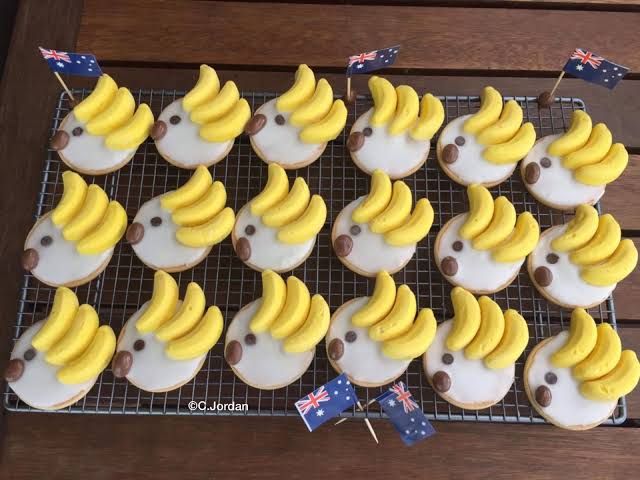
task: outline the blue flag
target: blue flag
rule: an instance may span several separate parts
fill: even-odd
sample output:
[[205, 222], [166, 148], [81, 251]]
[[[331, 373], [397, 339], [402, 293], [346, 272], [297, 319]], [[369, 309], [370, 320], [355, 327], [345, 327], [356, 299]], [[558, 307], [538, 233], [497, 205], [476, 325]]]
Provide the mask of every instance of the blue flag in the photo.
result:
[[389, 390], [380, 395], [377, 399], [381, 407], [387, 415], [406, 445], [410, 446], [435, 434], [435, 430], [429, 422], [422, 411], [413, 399], [411, 394], [406, 387], [403, 382], [398, 382], [392, 386]]
[[49, 65], [50, 69], [55, 72], [76, 75], [92, 77], [100, 76], [102, 72], [94, 55], [90, 54], [73, 53], [54, 50], [49, 50], [39, 47], [40, 52]]
[[346, 409], [354, 405], [358, 400], [354, 390], [345, 373], [342, 374], [295, 403], [297, 409], [310, 432], [313, 431], [328, 420], [336, 416]]
[[609, 61], [589, 51], [576, 48], [562, 70], [584, 80], [602, 86], [613, 89], [622, 78], [629, 72], [628, 68]]
[[348, 75], [366, 73], [387, 67], [393, 64], [401, 46], [395, 46], [382, 49], [350, 56], [348, 62], [346, 74]]

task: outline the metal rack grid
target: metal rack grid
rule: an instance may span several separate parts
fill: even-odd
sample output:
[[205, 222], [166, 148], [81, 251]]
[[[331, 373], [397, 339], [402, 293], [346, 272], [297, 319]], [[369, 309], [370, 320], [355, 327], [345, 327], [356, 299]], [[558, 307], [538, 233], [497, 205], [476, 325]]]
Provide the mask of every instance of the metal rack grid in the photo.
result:
[[[210, 353], [196, 378], [179, 389], [165, 394], [153, 394], [141, 391], [123, 379], [115, 379], [108, 368], [85, 398], [59, 412], [78, 413], [237, 415], [297, 415], [294, 402], [336, 375], [327, 361], [324, 342], [319, 345], [312, 366], [300, 379], [287, 387], [273, 391], [262, 391], [246, 385], [236, 377], [223, 359], [224, 334]], [[332, 311], [351, 298], [370, 294], [374, 280], [359, 276], [345, 268], [333, 253], [330, 243], [330, 224], [344, 206], [355, 198], [368, 192], [369, 177], [354, 166], [345, 147], [350, 126], [358, 116], [372, 106], [370, 97], [360, 97], [350, 109], [347, 126], [339, 138], [329, 144], [321, 159], [306, 168], [289, 172], [289, 176], [304, 176], [313, 192], [321, 194], [327, 203], [328, 219], [308, 260], [292, 272], [306, 283], [310, 291], [321, 293], [328, 301]], [[400, 379], [406, 383], [428, 418], [437, 420], [537, 423], [545, 422], [528, 403], [522, 379], [524, 359], [536, 343], [568, 326], [569, 313], [549, 303], [536, 292], [524, 267], [514, 282], [492, 297], [504, 308], [516, 308], [529, 323], [531, 337], [527, 350], [516, 366], [516, 380], [507, 396], [497, 405], [478, 411], [464, 410], [450, 405], [435, 394], [424, 377], [420, 359], [414, 360]], [[431, 250], [438, 231], [447, 220], [468, 209], [464, 188], [452, 182], [439, 170], [433, 147], [425, 167], [405, 180], [417, 197], [427, 196], [437, 211], [432, 229], [404, 270], [394, 275], [396, 282], [407, 283], [416, 294], [419, 307], [431, 306], [439, 322], [451, 317], [450, 286], [443, 278], [434, 264]], [[132, 313], [152, 295], [153, 272], [142, 264], [125, 242], [120, 242], [105, 272], [91, 282], [75, 289], [80, 300], [95, 306], [102, 322], [109, 323], [117, 333]], [[261, 295], [260, 274], [246, 267], [235, 255], [230, 240], [226, 238], [199, 266], [176, 275], [182, 292], [189, 281], [196, 281], [204, 288], [208, 303], [220, 306], [227, 325], [239, 309]], [[100, 185], [126, 208], [129, 218], [133, 218], [141, 204], [153, 197], [183, 184], [191, 173], [172, 166], [159, 156], [152, 141], [147, 140], [138, 150], [130, 164], [112, 174], [87, 179]], [[252, 152], [247, 136], [241, 136], [227, 158], [212, 168], [214, 178], [222, 180], [228, 191], [228, 203], [236, 211], [260, 191], [266, 180], [267, 166]], [[562, 98], [550, 108], [539, 109], [535, 97], [514, 97], [523, 108], [526, 121], [532, 121], [539, 137], [563, 131], [567, 128], [572, 110], [586, 108], [580, 99]], [[55, 289], [45, 286], [27, 273], [21, 287], [12, 345], [26, 328], [45, 317], [51, 306]], [[518, 211], [533, 212], [542, 229], [565, 221], [564, 215], [537, 203], [526, 191], [516, 172], [509, 180], [490, 190], [495, 195], [508, 195]], [[47, 150], [34, 220], [52, 209], [62, 194], [61, 174], [66, 168], [55, 152]], [[184, 92], [172, 90], [142, 90], [133, 92], [138, 102], [147, 102], [155, 115]], [[479, 109], [479, 97], [441, 97], [446, 113], [446, 122]], [[615, 324], [614, 304], [611, 298], [590, 313], [597, 319]], [[19, 400], [7, 386], [4, 396], [4, 406], [10, 411], [36, 411]], [[65, 96], [61, 95], [53, 118], [52, 135], [71, 108]], [[254, 110], [275, 95], [267, 93], [242, 92]], [[342, 415], [381, 418], [383, 414], [375, 403], [362, 412], [349, 410]], [[626, 418], [626, 405], [622, 398], [607, 424], [621, 424]], [[381, 388], [356, 388], [363, 405], [382, 392]], [[248, 404], [249, 411], [219, 411], [214, 406], [232, 402]], [[191, 401], [204, 402], [208, 409], [190, 411], [188, 405]], [[74, 90], [74, 94], [83, 99], [90, 91]]]

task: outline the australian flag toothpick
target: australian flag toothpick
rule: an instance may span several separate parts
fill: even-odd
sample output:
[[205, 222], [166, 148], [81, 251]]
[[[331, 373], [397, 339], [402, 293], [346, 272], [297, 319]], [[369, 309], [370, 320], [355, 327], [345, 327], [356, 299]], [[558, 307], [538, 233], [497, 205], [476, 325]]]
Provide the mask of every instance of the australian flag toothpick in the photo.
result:
[[348, 62], [346, 74], [350, 76], [353, 74], [359, 74], [366, 73], [391, 66], [394, 62], [401, 46], [399, 46], [390, 47], [350, 56]]
[[613, 89], [622, 78], [629, 72], [628, 68], [611, 62], [593, 52], [577, 48], [574, 51], [562, 70], [584, 80], [602, 86]]
[[50, 50], [39, 47], [40, 53], [47, 62], [51, 70], [55, 72], [76, 75], [92, 77], [100, 76], [102, 72], [94, 55], [85, 53], [73, 53], [54, 50]]
[[392, 386], [389, 390], [380, 395], [377, 400], [400, 435], [405, 444], [410, 446], [433, 435], [435, 431], [416, 402], [413, 399], [411, 394], [403, 382], [398, 382]]
[[342, 374], [296, 402], [295, 405], [309, 431], [313, 431], [328, 420], [336, 416], [346, 409], [354, 405], [358, 400], [354, 390], [346, 375]]

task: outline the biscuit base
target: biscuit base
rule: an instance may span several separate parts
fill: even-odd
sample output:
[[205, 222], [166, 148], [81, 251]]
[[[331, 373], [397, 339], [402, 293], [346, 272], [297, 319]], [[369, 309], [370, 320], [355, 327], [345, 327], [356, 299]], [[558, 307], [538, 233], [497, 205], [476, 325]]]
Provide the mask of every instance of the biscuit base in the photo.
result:
[[30, 407], [38, 410], [47, 411], [54, 411], [62, 409], [70, 406], [76, 403], [80, 400], [86, 396], [96, 383], [98, 377], [97, 376], [93, 382], [87, 389], [83, 390], [74, 396], [69, 399], [62, 402], [49, 407], [40, 407], [32, 405], [20, 397], [20, 401], [21, 401]]
[[[261, 151], [255, 143], [252, 135], [249, 138], [253, 150], [262, 161], [267, 164], [276, 163], [284, 169], [287, 170], [293, 170], [305, 167], [312, 164], [318, 159], [319, 159], [324, 152], [328, 144], [327, 142], [318, 145], [317, 151], [312, 155], [302, 161], [291, 164], [285, 164], [279, 163], [277, 159], [269, 158], [265, 153]], [[255, 112], [259, 114], [259, 111]]]
[[[429, 147], [424, 155], [423, 159], [412, 169], [402, 173], [395, 175], [389, 174], [386, 172], [391, 180], [396, 180], [404, 178], [412, 175], [421, 169], [425, 164], [427, 160], [430, 149]], [[364, 166], [364, 165], [360, 160], [357, 155], [357, 151], [354, 152], [350, 151], [350, 155], [353, 162], [356, 166], [360, 170], [370, 176], [373, 174], [373, 170]], [[390, 161], [394, 161], [391, 158]]]
[[230, 142], [229, 147], [225, 151], [225, 152], [210, 160], [204, 163], [187, 165], [177, 161], [163, 151], [159, 146], [157, 142], [154, 143], [158, 152], [162, 158], [172, 165], [182, 169], [191, 170], [195, 170], [198, 166], [202, 166], [209, 167], [214, 165], [218, 163], [227, 157], [230, 152], [235, 144], [235, 139]]
[[192, 268], [196, 266], [204, 260], [210, 253], [214, 245], [212, 245], [206, 249], [200, 257], [196, 260], [187, 264], [180, 265], [167, 267], [159, 267], [152, 264], [144, 261], [137, 255], [136, 256], [142, 263], [151, 269], [156, 271], [160, 270], [164, 271], [168, 273], [176, 273], [184, 271]]

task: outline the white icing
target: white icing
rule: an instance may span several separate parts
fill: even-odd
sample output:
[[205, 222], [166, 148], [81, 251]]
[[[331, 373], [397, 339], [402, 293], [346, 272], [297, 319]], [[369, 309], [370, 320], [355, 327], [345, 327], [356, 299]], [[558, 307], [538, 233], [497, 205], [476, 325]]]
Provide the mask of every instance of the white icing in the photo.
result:
[[24, 360], [24, 353], [32, 347], [31, 341], [44, 324], [46, 320], [42, 320], [29, 327], [16, 342], [10, 359], [18, 358], [24, 361], [24, 371], [21, 377], [16, 381], [7, 383], [18, 397], [30, 406], [41, 409], [53, 409], [58, 408], [80, 394], [89, 390], [95, 382], [97, 377], [80, 384], [68, 385], [60, 383], [57, 379], [56, 375], [61, 366], [54, 366], [45, 361], [45, 352], [36, 351], [36, 356], [30, 361]]
[[[76, 243], [65, 240], [62, 234], [62, 229], [52, 224], [50, 212], [40, 220], [35, 225], [25, 241], [25, 249], [32, 248], [37, 251], [39, 257], [37, 266], [31, 271], [34, 276], [48, 285], [55, 286], [74, 284], [80, 280], [94, 275], [111, 258], [114, 248], [110, 248], [100, 254], [92, 255], [82, 255], [77, 252]], [[53, 241], [48, 247], [42, 246], [40, 242], [43, 236], [50, 236]]]
[[[163, 110], [158, 119], [166, 124], [167, 128], [165, 136], [155, 142], [160, 154], [169, 161], [177, 163], [179, 167], [195, 169], [199, 165], [210, 166], [222, 160], [233, 145], [234, 139], [226, 142], [208, 142], [202, 139], [199, 134], [200, 125], [191, 121], [190, 114], [182, 108], [182, 98], [174, 101]], [[170, 119], [173, 115], [179, 116], [182, 120], [175, 125], [171, 124]]]
[[[266, 123], [260, 131], [250, 137], [252, 145], [259, 150], [267, 163], [276, 163], [285, 168], [300, 164], [307, 165], [317, 159], [325, 149], [327, 143], [319, 144], [309, 144], [302, 142], [299, 138], [299, 134], [302, 129], [291, 125], [288, 120], [292, 112], [279, 112], [276, 106], [276, 98], [261, 106], [254, 114], [263, 114], [266, 118]], [[275, 118], [278, 114], [284, 116], [285, 122], [282, 126], [275, 123]]]
[[[352, 383], [359, 385], [379, 385], [393, 381], [401, 375], [408, 367], [412, 360], [397, 360], [389, 358], [382, 353], [383, 342], [374, 341], [369, 337], [368, 328], [356, 327], [351, 323], [351, 319], [354, 314], [365, 306], [370, 297], [360, 297], [350, 301], [342, 306], [333, 316], [326, 338], [326, 346], [330, 344], [333, 339], [339, 339], [343, 342], [344, 348], [343, 356], [334, 362], [342, 372], [346, 373]], [[355, 341], [350, 343], [345, 340], [345, 335], [349, 330], [356, 333], [357, 337]]]
[[[559, 368], [552, 365], [550, 361], [552, 354], [565, 344], [569, 335], [568, 331], [563, 331], [552, 338], [538, 350], [533, 358], [528, 358], [526, 370], [528, 369], [526, 380], [530, 390], [534, 395], [537, 388], [542, 385], [546, 386], [551, 390], [552, 400], [549, 406], [545, 407], [537, 406], [550, 420], [566, 427], [572, 427], [585, 426], [600, 423], [607, 419], [617, 404], [617, 400], [600, 402], [590, 400], [582, 396], [579, 390], [580, 383], [572, 376], [570, 368]], [[548, 372], [554, 373], [557, 378], [557, 382], [551, 386], [543, 379]]]
[[363, 146], [352, 154], [357, 158], [357, 165], [371, 175], [375, 169], [381, 169], [393, 179], [403, 178], [418, 168], [426, 161], [430, 147], [430, 140], [414, 140], [407, 132], [397, 135], [390, 135], [387, 131], [388, 125], [374, 126], [370, 125], [370, 118], [374, 111], [373, 107], [356, 119], [350, 133], [361, 132], [367, 127], [372, 128], [372, 136], [365, 137]]
[[[151, 302], [148, 301], [135, 313], [129, 319], [124, 325], [117, 344], [117, 351], [127, 351], [132, 354], [133, 360], [131, 368], [126, 378], [141, 389], [151, 392], [161, 392], [183, 384], [190, 380], [197, 373], [206, 354], [187, 360], [175, 360], [168, 357], [165, 353], [167, 343], [157, 339], [154, 332], [140, 333], [135, 326], [138, 318], [145, 312]], [[133, 347], [134, 343], [140, 339], [145, 342], [144, 348], [137, 352]], [[182, 302], [177, 302], [176, 311], [180, 306]]]
[[[580, 267], [572, 263], [569, 258], [570, 252], [558, 252], [551, 247], [551, 242], [566, 231], [567, 225], [560, 225], [547, 229], [541, 236], [538, 244], [531, 254], [531, 275], [539, 267], [543, 266], [548, 268], [554, 277], [550, 285], [546, 287], [537, 286], [547, 295], [553, 298], [555, 302], [572, 308], [581, 307], [587, 308], [601, 303], [612, 293], [617, 284], [604, 287], [590, 285], [582, 280], [580, 276]], [[546, 261], [546, 256], [553, 251], [559, 258], [557, 263], [551, 264]]]
[[[123, 166], [123, 162], [127, 159], [131, 157], [137, 148], [125, 150], [111, 150], [106, 147], [105, 142], [105, 136], [95, 136], [88, 133], [86, 129], [86, 124], [77, 119], [72, 111], [70, 112], [61, 124], [59, 129], [68, 133], [69, 137], [69, 141], [66, 147], [60, 151], [67, 163], [73, 168], [79, 171], [89, 173], [108, 173], [116, 170]], [[74, 136], [72, 132], [75, 127], [80, 127], [84, 130], [80, 136]]]
[[[339, 235], [347, 235], [353, 240], [353, 247], [349, 255], [341, 258], [360, 271], [372, 276], [380, 271], [384, 270], [392, 274], [402, 269], [413, 256], [416, 250], [416, 244], [404, 246], [393, 246], [386, 243], [383, 235], [371, 232], [367, 223], [355, 223], [351, 218], [353, 212], [367, 196], [362, 196], [349, 204], [341, 211], [335, 221], [332, 237], [334, 241]], [[352, 225], [358, 225], [362, 231], [357, 235], [351, 235], [349, 230]]]
[[458, 159], [453, 163], [449, 164], [441, 163], [447, 174], [451, 173], [465, 185], [476, 183], [487, 185], [493, 185], [502, 181], [511, 175], [517, 166], [517, 162], [509, 164], [494, 164], [484, 159], [483, 152], [486, 147], [478, 142], [475, 135], [466, 133], [463, 129], [464, 123], [471, 115], [466, 115], [457, 118], [450, 122], [443, 130], [438, 141], [441, 148], [449, 144], [455, 144], [456, 137], [461, 136], [465, 139], [464, 145], [458, 147]]
[[244, 340], [245, 336], [250, 333], [249, 325], [253, 317], [261, 305], [262, 299], [258, 299], [243, 307], [234, 317], [227, 330], [225, 345], [227, 345], [232, 341], [238, 341], [242, 347], [242, 358], [232, 368], [246, 383], [261, 389], [270, 390], [288, 385], [296, 380], [307, 370], [315, 355], [315, 348], [303, 353], [288, 353], [283, 350], [282, 340], [277, 340], [272, 337], [269, 331], [255, 334], [256, 341], [255, 345], [247, 345]]
[[524, 183], [527, 189], [538, 199], [543, 202], [555, 207], [569, 210], [574, 209], [581, 204], [594, 204], [601, 198], [605, 191], [605, 186], [591, 186], [581, 183], [574, 179], [573, 171], [562, 166], [562, 158], [547, 154], [547, 146], [562, 135], [557, 134], [544, 137], [536, 142], [532, 149], [522, 162], [521, 169], [522, 174], [529, 163], [538, 162], [544, 157], [550, 158], [551, 166], [547, 168], [540, 167], [540, 176], [535, 184]]
[[[187, 267], [203, 259], [210, 247], [189, 247], [178, 242], [175, 235], [179, 226], [172, 221], [171, 213], [161, 207], [160, 200], [162, 196], [158, 196], [143, 204], [135, 217], [133, 221], [142, 224], [144, 228], [144, 235], [141, 241], [132, 246], [137, 256], [146, 264], [156, 269], [173, 269], [181, 267]], [[163, 220], [159, 226], [153, 227], [150, 222], [153, 217], [159, 217]]]
[[[515, 375], [515, 363], [501, 369], [490, 369], [485, 366], [483, 359], [471, 360], [466, 357], [463, 349], [456, 351], [452, 351], [446, 348], [446, 340], [453, 324], [453, 320], [448, 320], [438, 325], [434, 340], [424, 355], [426, 375], [431, 379], [437, 371], [443, 371], [448, 374], [451, 380], [451, 388], [444, 394], [454, 402], [463, 405], [485, 405], [485, 408], [500, 401], [509, 391], [514, 381]], [[442, 360], [442, 356], [447, 353], [452, 354], [454, 361], [450, 364], [445, 364]]]
[[[303, 262], [309, 255], [314, 247], [316, 240], [316, 235], [302, 244], [287, 244], [280, 242], [277, 238], [278, 229], [269, 227], [263, 224], [261, 218], [251, 214], [250, 204], [246, 204], [238, 213], [234, 227], [234, 237], [238, 239], [244, 237], [248, 239], [251, 249], [251, 255], [247, 262], [252, 267], [260, 271], [269, 269], [281, 272], [292, 270]], [[245, 230], [246, 225], [253, 225], [256, 232], [252, 235], [246, 235]]]
[[[525, 259], [509, 263], [496, 262], [492, 257], [491, 250], [477, 250], [473, 248], [471, 240], [462, 239], [458, 233], [460, 228], [466, 220], [468, 213], [456, 216], [448, 222], [439, 233], [436, 241], [435, 260], [439, 266], [445, 257], [450, 256], [456, 259], [458, 266], [458, 271], [453, 277], [445, 277], [452, 283], [479, 294], [493, 293], [506, 287], [517, 274]], [[460, 241], [463, 245], [462, 250], [458, 252], [454, 251], [453, 246], [454, 241]]]

